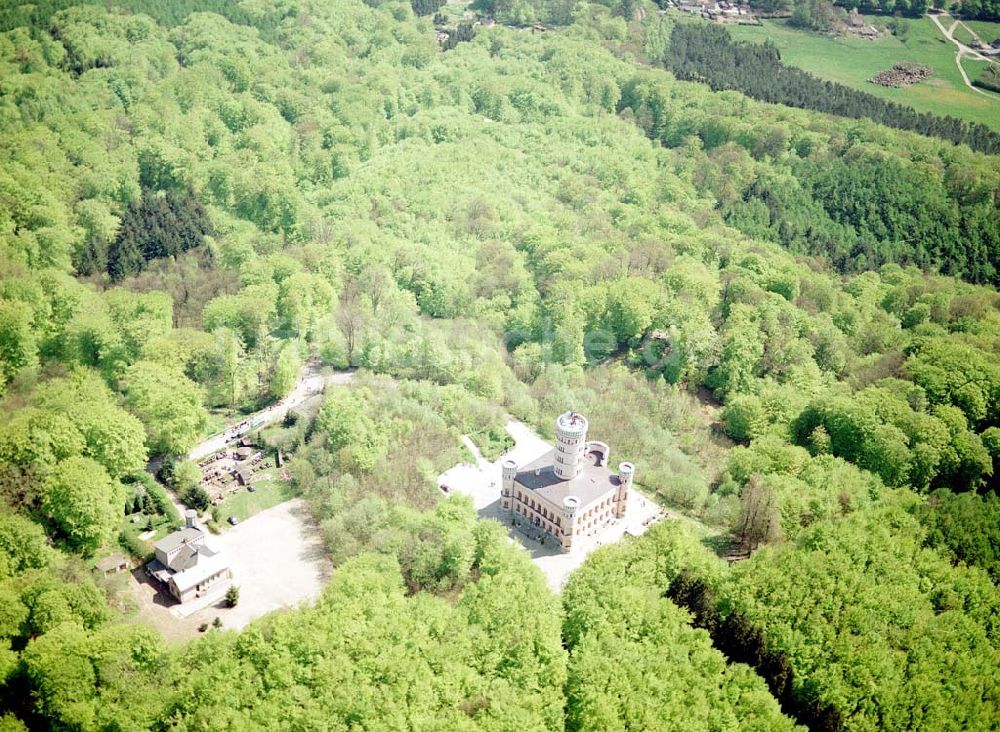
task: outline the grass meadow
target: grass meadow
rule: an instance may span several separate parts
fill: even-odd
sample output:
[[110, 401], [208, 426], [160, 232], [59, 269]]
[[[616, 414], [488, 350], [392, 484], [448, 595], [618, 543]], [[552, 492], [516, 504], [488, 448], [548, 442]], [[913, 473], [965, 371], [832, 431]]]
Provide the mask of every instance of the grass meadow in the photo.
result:
[[[730, 30], [734, 38], [761, 43], [769, 38], [779, 49], [785, 62], [803, 69], [821, 78], [839, 82], [889, 100], [908, 105], [919, 111], [952, 116], [986, 125], [1000, 132], [1000, 103], [975, 92], [964, 85], [955, 60], [955, 46], [942, 35], [929, 18], [910, 20], [911, 30], [905, 42], [891, 36], [870, 40], [852, 37], [835, 37], [806, 32], [790, 27], [782, 20], [765, 20], [761, 26], [732, 26]], [[873, 75], [900, 61], [912, 61], [930, 66], [934, 74], [921, 83], [905, 88], [888, 88], [867, 82]], [[870, 18], [875, 24], [884, 25], [887, 17]]]
[[987, 44], [1000, 37], [1000, 22], [995, 22], [975, 20], [976, 21], [964, 21], [962, 22], [978, 35], [983, 42]]
[[[966, 57], [962, 59], [962, 64], [971, 81], [974, 81], [983, 71], [989, 64], [989, 61], [983, 61]], [[1000, 96], [998, 96], [996, 101], [1000, 102]], [[998, 114], [1000, 114], [1000, 109], [998, 109]]]
[[[973, 45], [974, 38], [973, 31], [969, 28], [967, 24], [958, 23], [952, 32], [953, 38], [966, 45], [971, 46]], [[950, 21], [943, 21], [947, 26]]]
[[[243, 489], [222, 501], [217, 507], [219, 518], [218, 523], [221, 529], [228, 528], [227, 520], [229, 516], [236, 516], [241, 522], [262, 511], [291, 499], [294, 495], [290, 482], [282, 480], [276, 476], [270, 480], [255, 480], [253, 484], [255, 489], [253, 493]], [[276, 470], [269, 471], [276, 474]], [[213, 515], [217, 512], [213, 508]]]

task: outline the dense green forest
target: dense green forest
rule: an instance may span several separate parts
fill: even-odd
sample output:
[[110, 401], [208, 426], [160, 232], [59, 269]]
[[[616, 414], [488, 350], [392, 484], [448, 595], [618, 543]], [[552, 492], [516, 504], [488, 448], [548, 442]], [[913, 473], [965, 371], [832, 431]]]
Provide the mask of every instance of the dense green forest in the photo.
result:
[[957, 10], [964, 16], [972, 18], [980, 18], [990, 20], [1000, 20], [1000, 7], [995, 0], [962, 0], [957, 6]]
[[[517, 0], [482, 8], [517, 27], [470, 26], [441, 45], [421, 3], [175, 1], [6, 5], [0, 14], [0, 531], [0, 728], [96, 729], [871, 730], [1000, 728], [997, 488], [1000, 484], [1000, 160], [975, 128], [909, 124], [868, 109], [821, 106], [808, 82], [761, 102], [693, 68], [695, 45], [738, 68], [743, 54], [722, 35], [658, 18], [654, 5]], [[358, 368], [351, 385], [327, 389], [320, 405], [262, 433], [265, 444], [294, 454], [287, 467], [337, 569], [315, 605], [265, 616], [241, 632], [218, 630], [182, 645], [165, 642], [89, 567], [109, 550], [143, 553], [121, 526], [130, 506], [175, 525], [179, 516], [146, 465], [188, 503], [202, 505], [187, 451], [229, 419], [286, 397], [309, 358], [330, 369]], [[436, 475], [466, 457], [465, 434], [492, 460], [509, 447], [508, 414], [550, 436], [553, 417], [572, 407], [636, 466], [638, 487], [678, 517], [590, 557], [559, 596], [497, 522], [479, 521], [469, 500], [440, 495]], [[751, 557], [730, 566], [717, 555], [733, 549]], [[766, 77], [755, 59], [747, 78]]]

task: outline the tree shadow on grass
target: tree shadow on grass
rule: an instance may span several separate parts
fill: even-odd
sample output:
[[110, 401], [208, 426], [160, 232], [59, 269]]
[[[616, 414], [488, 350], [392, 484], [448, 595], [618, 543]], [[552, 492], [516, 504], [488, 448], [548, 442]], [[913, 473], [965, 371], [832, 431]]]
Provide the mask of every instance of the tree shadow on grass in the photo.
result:
[[701, 543], [719, 557], [727, 557], [743, 552], [741, 545], [728, 533], [722, 533], [702, 537]]

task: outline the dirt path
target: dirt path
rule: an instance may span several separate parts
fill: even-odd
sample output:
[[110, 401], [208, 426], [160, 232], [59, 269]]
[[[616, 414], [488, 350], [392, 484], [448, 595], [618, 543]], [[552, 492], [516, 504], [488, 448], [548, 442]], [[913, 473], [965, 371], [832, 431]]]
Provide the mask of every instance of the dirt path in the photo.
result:
[[[284, 418], [287, 413], [311, 397], [322, 392], [328, 384], [346, 384], [355, 376], [353, 371], [336, 372], [325, 374], [321, 373], [318, 361], [310, 360], [303, 367], [296, 384], [288, 395], [273, 405], [247, 416], [239, 423], [257, 427], [272, 423]], [[206, 439], [194, 447], [189, 454], [189, 460], [197, 461], [222, 449], [238, 437], [235, 428], [239, 425], [231, 425], [221, 432]]]
[[[955, 62], [966, 86], [975, 92], [994, 100], [1000, 99], [997, 95], [979, 88], [972, 84], [961, 62], [963, 57], [968, 56], [976, 60], [981, 60], [996, 64], [996, 61], [961, 43], [952, 36], [955, 30], [962, 22], [956, 18], [953, 23], [946, 28], [941, 21], [942, 17], [951, 19], [951, 16], [945, 15], [929, 14], [928, 16], [946, 38], [957, 47]], [[968, 31], [968, 27], [963, 25]]]

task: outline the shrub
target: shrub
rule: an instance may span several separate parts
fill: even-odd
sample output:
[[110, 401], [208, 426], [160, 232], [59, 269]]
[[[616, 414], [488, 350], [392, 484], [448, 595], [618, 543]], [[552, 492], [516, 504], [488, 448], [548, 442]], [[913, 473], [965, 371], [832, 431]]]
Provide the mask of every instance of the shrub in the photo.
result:
[[124, 530], [120, 532], [118, 539], [119, 544], [127, 553], [141, 562], [144, 563], [152, 558], [154, 553], [148, 545], [127, 531]]
[[198, 511], [203, 511], [207, 509], [211, 502], [207, 493], [199, 486], [192, 486], [180, 497], [185, 505]]

